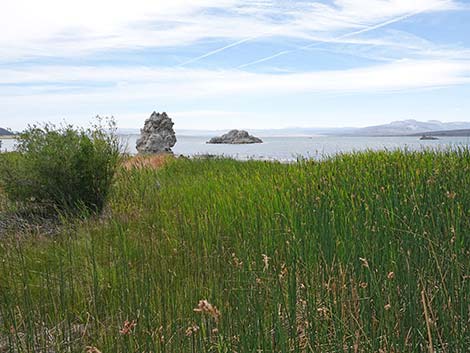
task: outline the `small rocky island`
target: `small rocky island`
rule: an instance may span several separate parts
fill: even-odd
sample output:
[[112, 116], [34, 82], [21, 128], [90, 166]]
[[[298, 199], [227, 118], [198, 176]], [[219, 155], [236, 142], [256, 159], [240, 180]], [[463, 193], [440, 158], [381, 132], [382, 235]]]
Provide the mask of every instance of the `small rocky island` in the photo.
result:
[[153, 112], [148, 120], [146, 120], [144, 126], [141, 130], [141, 135], [136, 144], [136, 148], [139, 153], [147, 154], [152, 153], [152, 154], [159, 153], [172, 153], [171, 148], [175, 145], [177, 141], [174, 129], [173, 128], [174, 123], [172, 121], [165, 112], [161, 113]]
[[420, 140], [439, 140], [439, 138], [433, 136], [427, 135], [422, 135], [420, 138]]
[[261, 139], [251, 135], [245, 130], [232, 130], [227, 133], [221, 136], [212, 138], [206, 143], [211, 144], [249, 144], [260, 143], [264, 142]]

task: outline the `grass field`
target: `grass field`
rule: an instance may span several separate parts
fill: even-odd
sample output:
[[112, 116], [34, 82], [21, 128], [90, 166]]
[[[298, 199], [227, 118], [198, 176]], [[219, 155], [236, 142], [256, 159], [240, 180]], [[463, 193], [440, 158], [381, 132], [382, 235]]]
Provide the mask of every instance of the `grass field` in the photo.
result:
[[470, 345], [470, 150], [450, 152], [373, 152], [339, 156], [323, 162], [301, 161], [291, 164], [255, 161], [170, 159], [162, 166], [127, 167], [119, 172], [107, 209], [102, 217], [84, 221], [68, 221], [57, 236], [47, 237], [40, 234], [5, 234], [0, 244], [0, 352], [337, 352], [467, 352]]

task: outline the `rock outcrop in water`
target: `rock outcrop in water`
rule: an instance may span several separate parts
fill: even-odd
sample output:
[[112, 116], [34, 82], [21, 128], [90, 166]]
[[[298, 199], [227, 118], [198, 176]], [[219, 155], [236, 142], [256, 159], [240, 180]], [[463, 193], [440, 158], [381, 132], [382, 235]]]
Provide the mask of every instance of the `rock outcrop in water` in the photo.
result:
[[241, 130], [232, 130], [227, 133], [221, 136], [212, 138], [206, 143], [211, 144], [245, 144], [262, 143], [262, 140], [254, 136], [250, 135], [247, 131]]
[[422, 135], [420, 138], [420, 140], [439, 140], [439, 138], [433, 136], [427, 135]]
[[150, 153], [159, 153], [166, 152], [172, 153], [171, 148], [175, 145], [177, 141], [174, 129], [173, 128], [174, 123], [172, 121], [165, 112], [161, 113], [153, 112], [148, 120], [146, 120], [144, 126], [141, 130], [141, 135], [136, 144], [136, 148], [139, 153], [149, 154]]

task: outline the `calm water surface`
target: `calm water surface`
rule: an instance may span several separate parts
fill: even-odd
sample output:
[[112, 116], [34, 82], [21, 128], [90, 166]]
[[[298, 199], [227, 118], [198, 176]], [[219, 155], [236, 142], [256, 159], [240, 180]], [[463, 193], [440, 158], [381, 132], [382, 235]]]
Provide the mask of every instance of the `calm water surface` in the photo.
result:
[[[418, 137], [375, 137], [329, 136], [301, 137], [262, 137], [264, 144], [235, 145], [205, 144], [212, 136], [178, 136], [178, 141], [173, 150], [177, 154], [190, 156], [206, 154], [232, 157], [243, 160], [250, 159], [293, 161], [300, 157], [319, 159], [341, 153], [368, 150], [392, 150], [399, 149], [420, 150], [424, 148], [433, 148], [437, 149], [463, 145], [470, 146], [470, 137], [448, 137], [437, 140], [420, 141]], [[130, 135], [121, 137], [127, 142], [127, 152], [136, 153], [135, 145], [138, 135]]]
[[[262, 137], [264, 143], [260, 144], [240, 145], [211, 145], [205, 143], [212, 136], [177, 136], [178, 141], [173, 150], [177, 154], [192, 156], [207, 154], [231, 157], [242, 160], [253, 159], [288, 161], [293, 161], [300, 157], [319, 159], [340, 153], [367, 150], [390, 150], [401, 149], [418, 150], [429, 148], [442, 149], [451, 146], [470, 146], [470, 137], [443, 137], [438, 140], [421, 141], [418, 137], [372, 137], [338, 136], [292, 137]], [[123, 143], [127, 144], [126, 151], [132, 154], [136, 153], [135, 145], [138, 135], [120, 135]], [[3, 140], [1, 150], [14, 150], [15, 140]]]

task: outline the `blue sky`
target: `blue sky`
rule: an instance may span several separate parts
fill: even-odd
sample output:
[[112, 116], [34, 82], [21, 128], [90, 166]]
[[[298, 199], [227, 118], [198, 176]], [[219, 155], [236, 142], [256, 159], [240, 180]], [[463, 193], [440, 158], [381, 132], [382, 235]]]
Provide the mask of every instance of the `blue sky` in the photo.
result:
[[3, 5], [0, 14], [0, 126], [20, 130], [29, 123], [51, 121], [86, 125], [95, 115], [114, 116], [120, 127], [139, 128], [152, 111], [167, 111], [179, 129], [277, 128], [299, 126], [310, 127], [363, 126], [405, 119], [453, 121], [470, 121], [470, 0], [191, 0], [100, 0], [63, 1], [59, 0], [15, 0]]

